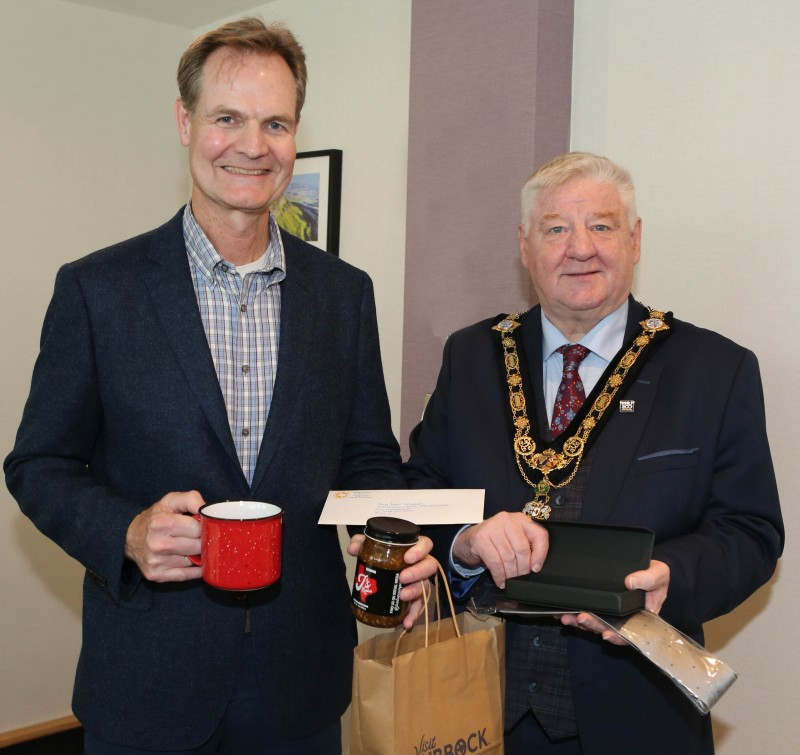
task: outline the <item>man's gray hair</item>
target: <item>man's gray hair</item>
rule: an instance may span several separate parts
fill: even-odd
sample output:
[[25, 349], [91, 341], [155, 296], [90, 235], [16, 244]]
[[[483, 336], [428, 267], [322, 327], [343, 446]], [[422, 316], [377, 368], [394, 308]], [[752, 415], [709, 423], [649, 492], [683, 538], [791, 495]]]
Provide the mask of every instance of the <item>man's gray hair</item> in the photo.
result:
[[612, 184], [618, 189], [621, 200], [627, 211], [629, 227], [632, 231], [637, 220], [635, 188], [630, 173], [624, 168], [605, 157], [586, 152], [570, 152], [557, 157], [537, 169], [526, 182], [521, 191], [521, 223], [526, 236], [530, 229], [531, 214], [540, 190], [552, 190], [562, 186], [573, 179], [580, 178], [602, 183]]

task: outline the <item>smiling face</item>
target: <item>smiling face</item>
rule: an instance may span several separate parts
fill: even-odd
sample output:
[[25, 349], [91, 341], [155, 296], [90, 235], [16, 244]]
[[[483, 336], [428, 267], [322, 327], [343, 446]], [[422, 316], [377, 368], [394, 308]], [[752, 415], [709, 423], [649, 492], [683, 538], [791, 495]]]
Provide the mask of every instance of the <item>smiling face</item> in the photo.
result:
[[637, 219], [633, 228], [629, 225], [627, 211], [614, 185], [575, 177], [558, 188], [540, 190], [532, 209], [528, 234], [521, 225], [518, 232], [522, 264], [527, 268], [545, 315], [572, 341], [577, 341], [604, 317], [620, 307], [630, 293], [634, 268], [640, 257], [641, 220]]
[[265, 215], [271, 202], [279, 197], [290, 182], [296, 154], [295, 135], [297, 130], [295, 81], [286, 62], [278, 55], [238, 54], [223, 47], [211, 54], [203, 67], [201, 92], [193, 113], [188, 112], [179, 98], [176, 104], [176, 116], [181, 143], [189, 149], [190, 171], [193, 179], [192, 210], [201, 226], [240, 214]]

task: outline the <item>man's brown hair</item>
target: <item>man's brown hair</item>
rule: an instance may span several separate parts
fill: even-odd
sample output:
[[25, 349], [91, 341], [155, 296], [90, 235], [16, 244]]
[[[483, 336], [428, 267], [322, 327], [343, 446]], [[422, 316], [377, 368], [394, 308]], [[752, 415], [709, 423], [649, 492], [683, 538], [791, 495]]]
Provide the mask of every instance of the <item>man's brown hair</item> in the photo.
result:
[[283, 25], [276, 23], [266, 25], [261, 19], [249, 17], [227, 23], [201, 36], [192, 43], [182, 56], [178, 67], [177, 80], [182, 103], [188, 112], [193, 113], [199, 99], [202, 85], [202, 69], [209, 56], [218, 49], [227, 48], [235, 55], [257, 54], [266, 56], [277, 55], [287, 63], [296, 84], [296, 107], [295, 116], [298, 121], [304, 103], [307, 80], [307, 71], [304, 51], [292, 33]]

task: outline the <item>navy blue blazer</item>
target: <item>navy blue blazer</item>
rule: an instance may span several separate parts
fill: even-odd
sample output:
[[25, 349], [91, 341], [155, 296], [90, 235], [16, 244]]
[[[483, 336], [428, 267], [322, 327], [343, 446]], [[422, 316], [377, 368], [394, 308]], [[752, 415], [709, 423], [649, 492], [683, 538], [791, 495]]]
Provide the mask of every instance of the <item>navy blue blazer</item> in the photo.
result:
[[77, 717], [97, 738], [144, 749], [188, 749], [207, 740], [221, 719], [232, 688], [244, 632], [246, 600], [209, 589], [201, 582], [157, 584], [144, 580], [135, 565], [124, 558], [125, 534], [134, 516], [170, 491], [198, 490], [206, 501], [252, 498], [275, 502], [285, 508], [283, 571], [280, 583], [250, 595], [252, 634], [260, 674], [271, 694], [271, 715], [285, 735], [306, 736], [334, 722], [350, 703], [352, 651], [357, 639], [337, 529], [316, 525], [323, 503], [330, 489], [403, 487], [399, 450], [392, 432], [381, 362], [372, 285], [365, 273], [284, 233], [287, 275], [281, 286], [280, 348], [273, 401], [252, 484], [248, 486], [238, 460], [190, 276], [179, 213], [164, 226], [62, 267], [45, 321], [31, 389], [14, 449], [5, 462], [8, 488], [37, 527], [85, 566], [83, 640], [72, 703]]
[[[675, 320], [673, 333], [656, 347], [623, 398], [635, 401], [633, 413], [614, 411], [595, 443], [580, 521], [646, 527], [656, 532], [653, 558], [666, 562], [672, 571], [669, 593], [661, 614], [665, 620], [702, 642], [702, 623], [731, 611], [771, 577], [783, 546], [783, 524], [766, 432], [762, 389], [756, 355], [717, 334]], [[491, 329], [501, 315], [454, 333], [446, 343], [440, 376], [422, 421], [412, 433], [406, 475], [411, 487], [486, 488], [485, 518], [504, 510], [517, 511], [534, 495], [517, 470], [513, 454], [508, 391], [498, 349], [499, 333]], [[566, 629], [577, 722], [585, 755], [691, 754], [713, 752], [710, 725], [654, 666], [629, 649], [613, 646], [586, 632]], [[527, 410], [546, 425], [541, 370], [542, 339], [540, 311], [538, 306], [524, 316], [519, 330], [529, 362], [529, 381], [533, 391]], [[625, 342], [630, 342], [647, 310], [631, 298]], [[439, 557], [446, 559], [454, 528], [431, 533]], [[551, 492], [551, 505], [559, 506], [558, 490]]]

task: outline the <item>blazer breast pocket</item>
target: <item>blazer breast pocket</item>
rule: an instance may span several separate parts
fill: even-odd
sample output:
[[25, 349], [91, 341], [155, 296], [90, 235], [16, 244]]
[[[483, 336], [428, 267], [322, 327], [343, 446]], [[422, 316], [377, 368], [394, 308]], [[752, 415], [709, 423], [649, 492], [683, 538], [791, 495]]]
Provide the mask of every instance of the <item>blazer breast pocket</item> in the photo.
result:
[[634, 468], [635, 474], [640, 475], [672, 470], [689, 469], [696, 467], [700, 460], [700, 448], [695, 447], [691, 448], [683, 448], [665, 449], [641, 455], [636, 458], [636, 463]]
[[631, 482], [639, 514], [643, 517], [640, 524], [654, 530], [658, 541], [677, 535], [693, 527], [699, 515], [698, 507], [704, 499], [701, 493], [703, 487], [700, 483], [701, 472], [701, 449], [694, 447], [684, 448], [672, 447], [636, 456]]

